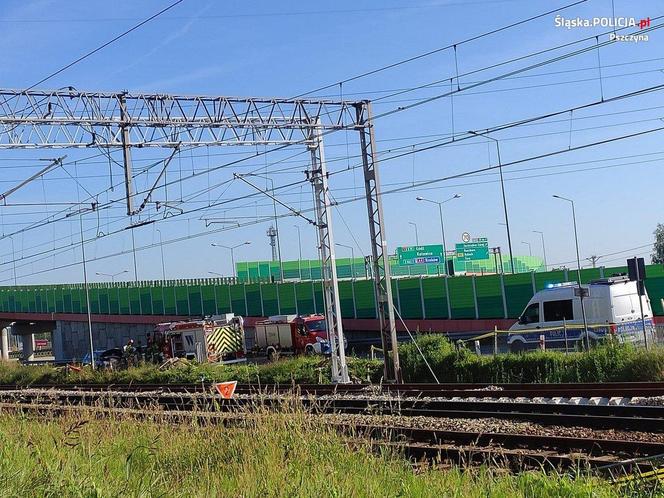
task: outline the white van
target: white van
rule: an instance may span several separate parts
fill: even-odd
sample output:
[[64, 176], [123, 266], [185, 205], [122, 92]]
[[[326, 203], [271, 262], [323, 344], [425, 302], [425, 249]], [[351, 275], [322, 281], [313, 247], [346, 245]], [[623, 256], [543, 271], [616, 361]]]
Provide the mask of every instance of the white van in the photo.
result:
[[[537, 347], [541, 334], [545, 337], [546, 348], [565, 348], [567, 343], [571, 349], [585, 339], [580, 299], [578, 295], [578, 285], [575, 281], [552, 285], [536, 293], [530, 300], [519, 319], [511, 328], [507, 343], [511, 352], [517, 352]], [[581, 287], [589, 292], [583, 300], [588, 328], [588, 338], [591, 343], [613, 333], [620, 341], [643, 344], [644, 336], [636, 282], [629, 280], [625, 275], [595, 280]], [[649, 345], [654, 340], [655, 331], [650, 301], [647, 294], [641, 297]]]

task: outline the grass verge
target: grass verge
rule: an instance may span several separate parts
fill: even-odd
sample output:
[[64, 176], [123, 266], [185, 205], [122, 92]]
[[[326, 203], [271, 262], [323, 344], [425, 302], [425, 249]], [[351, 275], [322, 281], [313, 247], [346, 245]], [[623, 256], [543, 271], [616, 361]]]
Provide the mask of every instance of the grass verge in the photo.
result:
[[241, 427], [202, 426], [194, 423], [173, 426], [155, 422], [113, 418], [100, 420], [85, 414], [74, 414], [58, 418], [36, 419], [18, 415], [0, 414], [0, 484], [3, 496], [335, 496], [363, 497], [408, 496], [480, 497], [601, 497], [618, 496], [618, 491], [605, 481], [596, 478], [528, 472], [516, 475], [485, 468], [463, 471], [456, 469], [442, 471], [426, 468], [416, 473], [406, 461], [393, 453], [372, 454], [361, 441], [351, 450], [336, 433], [313, 419], [296, 412], [259, 415]]

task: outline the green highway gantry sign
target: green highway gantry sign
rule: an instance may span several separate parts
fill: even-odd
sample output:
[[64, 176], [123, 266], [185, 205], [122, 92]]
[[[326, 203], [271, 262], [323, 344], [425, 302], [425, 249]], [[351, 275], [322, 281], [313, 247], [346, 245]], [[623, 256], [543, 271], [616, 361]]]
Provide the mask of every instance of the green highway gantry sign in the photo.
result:
[[484, 260], [489, 258], [488, 240], [485, 238], [479, 238], [467, 243], [458, 243], [455, 245], [456, 259], [466, 261]]
[[443, 263], [443, 250], [442, 245], [424, 245], [420, 246], [411, 246], [397, 247], [396, 254], [397, 252], [398, 265], [438, 264], [436, 263]]

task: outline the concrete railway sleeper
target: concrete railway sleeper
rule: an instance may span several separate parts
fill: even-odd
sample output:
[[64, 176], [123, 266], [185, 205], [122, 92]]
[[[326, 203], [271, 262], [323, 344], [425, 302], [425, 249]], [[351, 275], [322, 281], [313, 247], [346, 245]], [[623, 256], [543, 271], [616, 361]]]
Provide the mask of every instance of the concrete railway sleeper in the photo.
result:
[[341, 395], [332, 399], [318, 399], [314, 397], [247, 395], [228, 400], [223, 400], [206, 393], [65, 391], [27, 389], [0, 392], [0, 401], [19, 403], [48, 403], [62, 405], [78, 405], [129, 408], [148, 408], [165, 410], [230, 412], [255, 408], [266, 408], [277, 409], [295, 401], [307, 411], [318, 414], [342, 413], [382, 415], [397, 415], [410, 417], [469, 418], [491, 418], [527, 421], [550, 425], [571, 426], [581, 426], [605, 429], [643, 430], [654, 433], [664, 433], [664, 406], [583, 405], [501, 402], [479, 402], [400, 399], [345, 398]]
[[[510, 398], [523, 397], [582, 397], [586, 398], [597, 397], [647, 397], [664, 396], [664, 382], [619, 382], [613, 383], [517, 384], [470, 384], [466, 383], [452, 384], [336, 384], [238, 384], [236, 390], [239, 394], [292, 392], [316, 395], [350, 393], [359, 394], [363, 393], [374, 394], [385, 393], [417, 397], [506, 397]], [[78, 385], [48, 384], [35, 384], [27, 386], [19, 386], [11, 384], [0, 385], [0, 392], [20, 388], [81, 390], [90, 391], [130, 391], [141, 392], [148, 391], [181, 392], [209, 392], [213, 387], [208, 383], [196, 384], [82, 384]]]

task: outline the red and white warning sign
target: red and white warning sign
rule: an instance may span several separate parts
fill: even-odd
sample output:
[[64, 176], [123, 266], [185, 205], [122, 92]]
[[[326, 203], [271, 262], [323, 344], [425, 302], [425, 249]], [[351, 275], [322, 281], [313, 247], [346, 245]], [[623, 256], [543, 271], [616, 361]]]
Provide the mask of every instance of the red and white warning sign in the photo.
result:
[[226, 399], [230, 399], [232, 398], [237, 385], [237, 381], [230, 382], [215, 383], [214, 386], [217, 392], [222, 398]]

